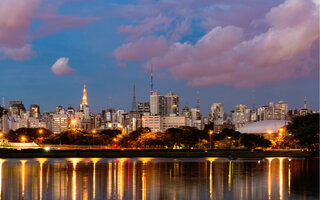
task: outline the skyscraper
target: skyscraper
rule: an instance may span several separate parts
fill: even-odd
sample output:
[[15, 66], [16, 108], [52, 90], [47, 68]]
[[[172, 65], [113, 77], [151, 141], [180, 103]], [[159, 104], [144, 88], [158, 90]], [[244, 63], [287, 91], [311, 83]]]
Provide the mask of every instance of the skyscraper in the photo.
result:
[[165, 97], [165, 113], [163, 114], [170, 116], [170, 115], [174, 115], [178, 116], [179, 114], [179, 96], [171, 92], [169, 92]]
[[158, 92], [153, 92], [151, 96], [150, 94], [150, 111], [151, 115], [164, 115], [165, 112], [164, 107], [164, 96], [160, 95], [160, 93]]
[[84, 85], [83, 93], [82, 102], [79, 107], [80, 107], [79, 109], [82, 113], [83, 111], [84, 117], [84, 119], [90, 119], [90, 115], [89, 106], [87, 100], [87, 95], [86, 86]]

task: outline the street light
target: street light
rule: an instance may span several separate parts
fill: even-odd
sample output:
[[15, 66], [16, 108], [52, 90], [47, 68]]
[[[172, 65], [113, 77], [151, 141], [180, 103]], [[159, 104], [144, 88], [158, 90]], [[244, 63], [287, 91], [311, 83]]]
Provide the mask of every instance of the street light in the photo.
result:
[[22, 142], [25, 142], [26, 140], [27, 139], [23, 136], [20, 138]]
[[209, 130], [210, 140], [210, 150], [211, 148], [211, 135], [213, 134], [213, 130]]
[[43, 132], [43, 130], [41, 128], [39, 131], [39, 134], [42, 134]]
[[3, 132], [0, 131], [0, 138], [4, 137], [3, 136]]
[[74, 119], [70, 122], [72, 123], [74, 128], [75, 128], [75, 126], [77, 122], [78, 121]]

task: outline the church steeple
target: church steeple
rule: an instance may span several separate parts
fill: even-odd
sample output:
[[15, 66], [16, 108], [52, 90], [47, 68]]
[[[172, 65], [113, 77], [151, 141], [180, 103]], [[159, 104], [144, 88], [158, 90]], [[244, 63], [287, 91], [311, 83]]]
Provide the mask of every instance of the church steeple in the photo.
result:
[[82, 104], [84, 105], [88, 105], [87, 98], [87, 93], [85, 83], [84, 85], [83, 93]]

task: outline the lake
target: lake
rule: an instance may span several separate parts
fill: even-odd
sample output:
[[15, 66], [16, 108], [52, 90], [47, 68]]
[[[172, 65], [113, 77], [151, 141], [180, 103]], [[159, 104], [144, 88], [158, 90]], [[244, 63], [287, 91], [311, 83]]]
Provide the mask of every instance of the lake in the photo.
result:
[[58, 159], [37, 158], [33, 159], [0, 159], [0, 198], [5, 200], [14, 199], [88, 199], [131, 199], [136, 200], [143, 199], [188, 199], [192, 200], [201, 199], [309, 199], [319, 199], [319, 158], [313, 158], [304, 159], [288, 158], [244, 159], [231, 160], [224, 158], [123, 158], [116, 159], [86, 158], [74, 158]]

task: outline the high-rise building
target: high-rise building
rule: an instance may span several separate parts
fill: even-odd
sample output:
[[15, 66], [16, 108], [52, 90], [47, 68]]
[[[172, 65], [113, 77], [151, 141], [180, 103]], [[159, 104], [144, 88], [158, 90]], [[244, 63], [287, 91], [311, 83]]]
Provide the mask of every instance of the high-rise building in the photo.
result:
[[18, 100], [11, 100], [8, 105], [9, 107], [9, 116], [21, 116], [24, 112], [25, 114], [26, 110], [23, 104], [22, 105], [22, 101]]
[[138, 112], [141, 113], [149, 113], [150, 111], [150, 103], [148, 102], [138, 102]]
[[40, 106], [35, 104], [31, 104], [30, 106], [30, 110], [29, 111], [30, 117], [39, 118], [40, 116]]
[[171, 92], [169, 92], [165, 97], [165, 113], [163, 114], [170, 116], [178, 116], [179, 114], [179, 96]]
[[85, 119], [89, 120], [90, 118], [90, 113], [89, 106], [87, 100], [87, 95], [86, 86], [84, 85], [83, 93], [82, 102], [80, 105], [79, 111], [80, 111], [84, 113], [84, 119]]
[[240, 128], [246, 124], [246, 123], [250, 122], [251, 118], [251, 110], [245, 105], [240, 104], [235, 106], [235, 110], [232, 113], [232, 122], [235, 126], [236, 129]]
[[209, 120], [212, 122], [214, 122], [214, 125], [223, 125], [224, 121], [224, 105], [221, 103], [213, 103], [211, 107], [211, 112], [209, 116]]
[[151, 115], [163, 115], [165, 114], [164, 99], [165, 99], [164, 96], [160, 95], [160, 93], [158, 92], [153, 92], [151, 96], [150, 94], [150, 111]]
[[[61, 131], [68, 129], [68, 115], [66, 114], [56, 114], [58, 115], [54, 115], [52, 119], [52, 132], [56, 134], [59, 133], [61, 133]], [[74, 128], [73, 126], [72, 128]]]

